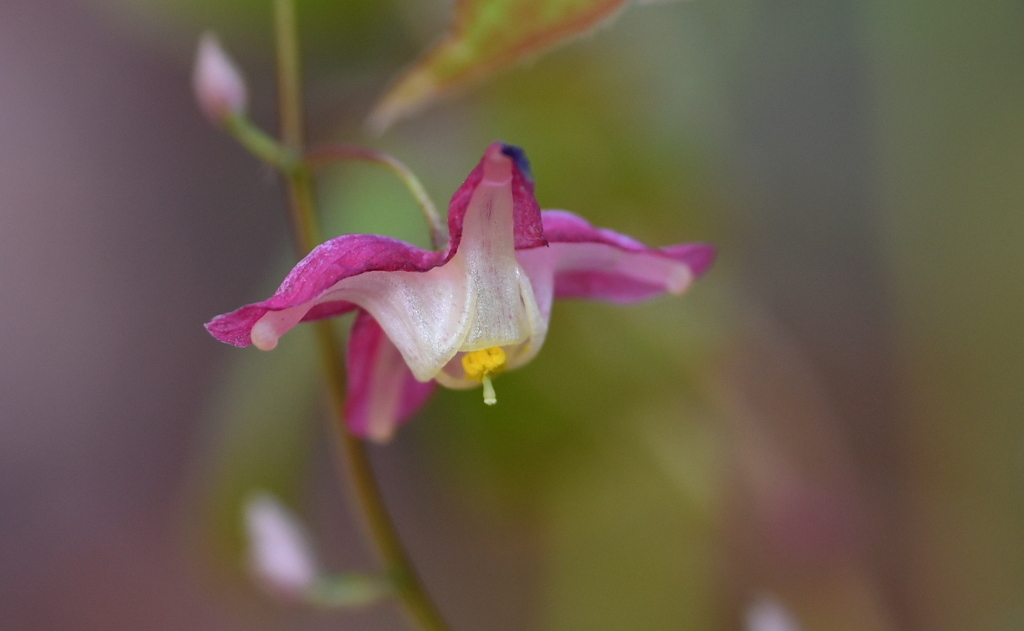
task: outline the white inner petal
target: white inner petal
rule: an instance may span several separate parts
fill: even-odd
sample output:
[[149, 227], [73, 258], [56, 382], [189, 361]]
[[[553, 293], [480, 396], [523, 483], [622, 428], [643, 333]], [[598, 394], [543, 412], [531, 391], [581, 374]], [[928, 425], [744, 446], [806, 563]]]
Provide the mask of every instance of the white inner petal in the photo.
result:
[[458, 262], [465, 268], [469, 284], [469, 293], [473, 301], [472, 316], [466, 336], [459, 350], [466, 351], [517, 344], [530, 336], [531, 330], [524, 299], [533, 302], [532, 290], [524, 293], [520, 278], [525, 276], [521, 271], [515, 256], [512, 195], [508, 185], [496, 186], [481, 184], [475, 191], [464, 221], [462, 242], [452, 262]]
[[[517, 368], [531, 361], [543, 345], [546, 336], [551, 300], [550, 282], [540, 288], [530, 283], [533, 276], [520, 267], [519, 276], [522, 315], [526, 318], [529, 334], [525, 339], [516, 341], [510, 344], [495, 344], [481, 347], [500, 346], [506, 353], [506, 365], [509, 370]], [[434, 378], [443, 386], [454, 389], [467, 389], [480, 386], [480, 381], [466, 378], [461, 360], [465, 352], [479, 349], [466, 346], [458, 351]], [[544, 284], [544, 274], [538, 274], [539, 281]]]

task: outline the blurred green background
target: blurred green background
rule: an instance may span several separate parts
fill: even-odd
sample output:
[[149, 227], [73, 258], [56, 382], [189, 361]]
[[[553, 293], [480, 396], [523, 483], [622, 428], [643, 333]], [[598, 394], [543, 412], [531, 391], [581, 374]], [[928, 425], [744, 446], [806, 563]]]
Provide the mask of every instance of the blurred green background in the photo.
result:
[[[632, 6], [607, 27], [401, 122], [379, 139], [365, 136], [361, 122], [393, 78], [444, 31], [452, 5], [434, 0], [301, 0], [311, 140], [365, 143], [406, 161], [442, 207], [493, 139], [522, 144], [532, 161], [542, 208], [563, 208], [654, 245], [700, 240], [719, 245], [718, 264], [685, 296], [629, 307], [571, 301], [557, 304], [545, 349], [532, 364], [497, 381], [501, 404], [486, 409], [476, 393], [442, 392], [390, 445], [372, 450], [386, 495], [430, 589], [456, 629], [741, 630], [749, 607], [766, 593], [785, 605], [806, 630], [1024, 630], [1024, 256], [1024, 4], [1017, 2], [669, 2]], [[201, 31], [214, 30], [247, 73], [254, 119], [271, 129], [275, 121], [270, 6], [266, 0], [10, 0], [0, 11], [0, 192], [5, 283], [1, 321], [12, 338], [0, 382], [6, 421], [0, 431], [0, 606], [14, 629], [399, 629], [402, 619], [391, 605], [358, 612], [307, 612], [270, 603], [241, 571], [240, 504], [254, 487], [276, 491], [304, 516], [331, 566], [339, 571], [374, 567], [333, 471], [311, 339], [294, 332], [272, 353], [232, 349], [208, 339], [200, 323], [270, 292], [291, 264], [282, 193], [273, 177], [194, 111], [188, 85], [193, 47]], [[402, 185], [372, 164], [331, 168], [319, 182], [329, 233], [381, 232], [426, 246], [426, 230]]]

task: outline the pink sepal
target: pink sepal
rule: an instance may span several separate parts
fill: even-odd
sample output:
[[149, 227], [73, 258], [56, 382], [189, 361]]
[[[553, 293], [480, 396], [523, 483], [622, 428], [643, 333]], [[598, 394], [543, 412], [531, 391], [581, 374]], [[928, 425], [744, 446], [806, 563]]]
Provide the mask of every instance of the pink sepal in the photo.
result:
[[415, 379], [398, 350], [391, 342], [375, 319], [364, 311], [359, 311], [353, 326], [347, 349], [348, 393], [346, 404], [346, 421], [351, 432], [358, 436], [381, 442], [389, 440], [398, 426], [408, 419], [423, 406], [432, 393], [436, 385], [434, 381], [423, 383]]
[[573, 213], [555, 210], [542, 212], [544, 232], [552, 251], [548, 257], [554, 273], [554, 296], [560, 298], [583, 298], [625, 303], [646, 299], [665, 292], [682, 293], [695, 278], [707, 271], [715, 257], [715, 248], [703, 243], [680, 244], [663, 248], [651, 248], [630, 237], [607, 229], [597, 228]]
[[[264, 301], [245, 306], [230, 313], [218, 316], [205, 325], [207, 329], [218, 340], [240, 347], [249, 346], [253, 327], [268, 311], [279, 311], [315, 300], [340, 280], [370, 271], [401, 271], [424, 272], [436, 266], [441, 258], [441, 253], [425, 250], [392, 238], [375, 235], [342, 235], [326, 242], [317, 247], [292, 270], [272, 297]], [[322, 303], [313, 308], [302, 320], [316, 319], [351, 311], [351, 302]]]

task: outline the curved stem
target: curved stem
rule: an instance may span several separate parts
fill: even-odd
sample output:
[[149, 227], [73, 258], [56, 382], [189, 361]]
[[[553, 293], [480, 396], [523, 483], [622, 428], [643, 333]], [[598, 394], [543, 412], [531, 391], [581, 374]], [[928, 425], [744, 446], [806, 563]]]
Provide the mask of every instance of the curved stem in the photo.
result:
[[[345, 398], [345, 369], [339, 353], [340, 346], [334, 330], [326, 320], [315, 325], [336, 420], [335, 431], [348, 465], [349, 478], [363, 511], [367, 527], [395, 584], [397, 592], [410, 616], [424, 629], [431, 631], [449, 631], [447, 625], [427, 595], [409, 559], [383, 501], [364, 443], [349, 432], [344, 420]], [[300, 64], [294, 0], [274, 0], [282, 142], [293, 155], [302, 155], [304, 142]], [[311, 171], [307, 165], [302, 164], [286, 171], [292, 219], [298, 249], [304, 256], [321, 241]]]
[[431, 631], [449, 631], [448, 627], [424, 589], [406, 552], [387, 510], [375, 478], [365, 443], [349, 432], [343, 418], [346, 393], [344, 387], [344, 370], [338, 351], [339, 347], [337, 337], [329, 321], [322, 321], [315, 324], [331, 398], [337, 421], [334, 427], [339, 443], [339, 449], [344, 451], [348, 465], [349, 480], [359, 500], [367, 527], [387, 567], [397, 593], [410, 616], [424, 629]]
[[352, 160], [376, 163], [387, 167], [403, 182], [418, 204], [430, 230], [431, 243], [436, 250], [447, 247], [448, 237], [447, 225], [441, 219], [436, 207], [418, 178], [405, 164], [388, 154], [371, 149], [357, 146], [332, 144], [318, 147], [309, 151], [306, 156], [306, 164], [312, 167], [339, 161]]

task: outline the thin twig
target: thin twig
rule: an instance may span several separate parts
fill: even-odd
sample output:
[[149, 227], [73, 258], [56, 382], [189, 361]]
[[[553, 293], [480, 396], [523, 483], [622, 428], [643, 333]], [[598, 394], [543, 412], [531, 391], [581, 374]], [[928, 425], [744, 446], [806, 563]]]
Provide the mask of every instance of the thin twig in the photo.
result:
[[[336, 422], [335, 429], [340, 449], [346, 456], [349, 478], [362, 509], [367, 528], [397, 588], [397, 593], [411, 618], [427, 631], [450, 631], [448, 626], [426, 593], [409, 559], [383, 501], [364, 443], [349, 432], [344, 420], [345, 392], [345, 369], [339, 353], [340, 347], [337, 337], [329, 322], [323, 321], [315, 325]], [[275, 0], [275, 25], [277, 40], [278, 77], [282, 143], [294, 155], [303, 155], [304, 139], [301, 79], [298, 37], [294, 0]], [[303, 256], [321, 242], [319, 221], [316, 209], [312, 174], [307, 164], [285, 172], [289, 191], [291, 213], [298, 249]]]
[[348, 145], [333, 144], [318, 147], [309, 151], [306, 156], [306, 164], [312, 167], [343, 161], [361, 161], [379, 164], [387, 167], [404, 183], [418, 204], [430, 230], [431, 243], [435, 249], [443, 249], [447, 246], [448, 238], [447, 226], [441, 218], [434, 203], [417, 177], [406, 165], [391, 155], [368, 148]]

